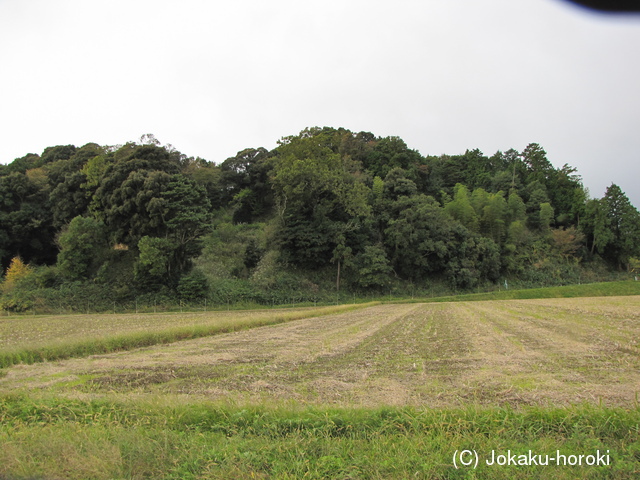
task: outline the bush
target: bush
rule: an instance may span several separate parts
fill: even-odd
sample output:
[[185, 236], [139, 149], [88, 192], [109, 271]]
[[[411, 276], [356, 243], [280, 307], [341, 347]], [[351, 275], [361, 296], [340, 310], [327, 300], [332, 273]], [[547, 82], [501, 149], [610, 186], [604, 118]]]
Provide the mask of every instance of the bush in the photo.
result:
[[358, 273], [357, 280], [358, 287], [380, 289], [388, 286], [390, 282], [390, 274], [392, 270], [384, 250], [381, 246], [366, 246], [363, 252], [358, 254], [355, 261]]
[[8, 298], [3, 299], [0, 302], [0, 309], [8, 312], [17, 313], [25, 312], [33, 307], [33, 301], [29, 298], [25, 296], [21, 295], [15, 295]]
[[190, 301], [199, 300], [207, 297], [209, 290], [208, 282], [206, 277], [200, 270], [194, 270], [191, 272], [181, 277], [178, 284], [177, 288], [179, 295], [182, 300]]

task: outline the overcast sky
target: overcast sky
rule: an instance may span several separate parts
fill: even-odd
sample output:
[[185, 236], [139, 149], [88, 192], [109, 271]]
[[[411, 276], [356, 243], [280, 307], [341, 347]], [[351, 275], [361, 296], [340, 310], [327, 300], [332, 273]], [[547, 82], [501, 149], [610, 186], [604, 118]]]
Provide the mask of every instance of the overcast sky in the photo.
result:
[[566, 163], [577, 167], [592, 197], [601, 197], [612, 182], [619, 185], [637, 207], [640, 201], [640, 16], [596, 15], [559, 0], [326, 0], [320, 3], [301, 0], [172, 0], [0, 0], [0, 163], [7, 163], [30, 152], [41, 153], [46, 146], [95, 142], [102, 145], [122, 144], [149, 132], [189, 156], [199, 156], [218, 163], [247, 147], [275, 148], [277, 140], [309, 126], [343, 127], [382, 136], [396, 135], [424, 155], [457, 154], [477, 147], [487, 155], [513, 148], [521, 152], [530, 142], [540, 143], [556, 168]]

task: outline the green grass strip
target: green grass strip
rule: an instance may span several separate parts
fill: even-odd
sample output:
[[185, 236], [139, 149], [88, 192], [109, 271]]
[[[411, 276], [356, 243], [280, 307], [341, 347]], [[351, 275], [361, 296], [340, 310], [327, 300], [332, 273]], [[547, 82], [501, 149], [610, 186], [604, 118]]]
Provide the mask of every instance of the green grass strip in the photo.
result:
[[373, 306], [376, 302], [371, 303], [324, 307], [302, 311], [281, 313], [276, 315], [254, 319], [244, 318], [209, 324], [176, 327], [150, 332], [137, 332], [103, 337], [89, 338], [78, 341], [53, 343], [49, 345], [11, 349], [0, 352], [0, 368], [4, 368], [21, 363], [27, 364], [72, 358], [85, 357], [91, 355], [109, 353], [197, 338], [297, 320], [335, 314]]
[[[88, 402], [14, 396], [0, 399], [0, 475], [37, 478], [124, 478], [192, 479], [201, 478], [368, 478], [509, 479], [542, 478], [633, 479], [640, 473], [640, 410], [581, 405], [564, 408], [526, 407], [517, 410], [499, 407], [473, 407], [450, 409], [395, 407], [368, 409], [246, 406], [234, 407], [207, 403], [119, 402], [100, 400]], [[547, 465], [486, 465], [492, 453], [527, 455], [530, 449], [536, 454], [593, 455], [598, 451], [609, 454], [609, 464], [596, 466]], [[477, 469], [456, 469], [453, 464], [453, 453], [466, 449], [476, 451], [481, 459]]]
[[514, 290], [503, 290], [495, 292], [491, 292], [438, 297], [407, 300], [408, 303], [441, 302], [475, 301], [496, 300], [525, 299], [564, 298], [640, 295], [640, 282], [632, 281], [621, 281], [619, 282], [607, 282], [579, 285], [573, 285], [554, 287], [548, 287]]

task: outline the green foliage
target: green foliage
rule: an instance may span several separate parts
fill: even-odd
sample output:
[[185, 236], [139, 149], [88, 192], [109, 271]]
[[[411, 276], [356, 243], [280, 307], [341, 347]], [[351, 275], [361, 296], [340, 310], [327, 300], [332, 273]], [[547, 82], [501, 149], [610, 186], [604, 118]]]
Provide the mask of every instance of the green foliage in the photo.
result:
[[82, 215], [86, 212], [90, 202], [88, 193], [84, 188], [86, 178], [81, 172], [75, 172], [65, 176], [64, 180], [53, 189], [49, 195], [49, 199], [52, 205], [53, 217], [53, 224], [56, 228], [60, 228], [69, 223], [74, 218]]
[[541, 230], [540, 206], [544, 203], [550, 203], [546, 188], [544, 185], [537, 181], [530, 183], [527, 187], [526, 192], [528, 195], [528, 199], [526, 203], [527, 221], [528, 226], [533, 230]]
[[115, 241], [133, 245], [142, 237], [146, 235], [160, 236], [163, 232], [162, 216], [164, 204], [162, 194], [179, 171], [179, 165], [167, 150], [153, 145], [138, 146], [127, 144], [114, 152], [115, 162], [109, 164], [100, 178], [100, 183], [94, 194], [92, 208], [96, 215], [103, 220], [113, 233]]
[[85, 186], [89, 188], [94, 188], [98, 186], [102, 177], [106, 171], [108, 166], [112, 161], [112, 157], [105, 155], [97, 155], [86, 162], [81, 171], [87, 180]]
[[488, 238], [483, 239], [469, 231], [461, 224], [451, 219], [433, 198], [423, 196], [401, 197], [394, 205], [395, 212], [385, 233], [391, 253], [391, 261], [395, 271], [400, 274], [417, 280], [425, 278], [429, 274], [445, 274], [453, 286], [465, 288], [472, 287], [481, 279], [496, 279], [500, 261], [496, 244]]
[[248, 243], [245, 250], [244, 259], [244, 264], [247, 269], [251, 270], [255, 268], [258, 264], [262, 256], [262, 251], [259, 247], [255, 238], [251, 238]]
[[103, 223], [91, 217], [82, 217], [78, 216], [73, 219], [65, 230], [60, 233], [58, 240], [60, 250], [57, 263], [59, 271], [62, 275], [71, 280], [77, 280], [92, 277], [104, 261], [108, 247], [105, 227]]
[[513, 188], [509, 194], [507, 202], [507, 221], [510, 223], [515, 221], [519, 221], [521, 222], [526, 220], [526, 206], [521, 198]]
[[550, 228], [553, 222], [554, 218], [554, 212], [553, 207], [551, 207], [550, 203], [542, 203], [540, 206], [540, 220], [539, 222], [540, 228], [543, 232], [547, 232]]
[[226, 192], [228, 188], [220, 168], [209, 162], [203, 159], [199, 158], [188, 162], [182, 172], [185, 176], [191, 179], [204, 189], [212, 207], [217, 208], [221, 207], [226, 201]]
[[172, 298], [195, 264], [205, 274], [216, 302], [236, 299], [270, 303], [297, 297], [315, 300], [340, 290], [341, 277], [348, 289], [365, 292], [401, 286], [410, 281], [417, 288], [444, 281], [452, 288], [474, 288], [507, 275], [528, 284], [579, 280], [586, 270], [600, 270], [603, 260], [619, 270], [631, 269], [631, 259], [640, 257], [640, 215], [617, 185], [610, 186], [604, 198], [589, 200], [574, 167], [554, 168], [541, 145], [531, 143], [521, 152], [512, 149], [489, 156], [474, 148], [461, 155], [422, 156], [397, 137], [380, 138], [367, 132], [315, 127], [282, 139], [276, 149], [247, 148], [218, 165], [200, 158], [189, 158], [147, 133], [139, 142], [106, 148], [91, 143], [79, 148], [69, 145], [49, 147], [41, 155], [29, 154], [0, 169], [0, 261], [4, 269], [16, 255], [35, 266], [58, 265], [24, 284], [20, 296], [31, 290], [62, 290], [74, 282], [95, 283], [120, 299], [146, 294]]
[[249, 148], [238, 152], [236, 156], [227, 159], [219, 166], [220, 177], [219, 182], [221, 187], [220, 198], [218, 202], [222, 205], [233, 205], [233, 223], [250, 223], [270, 212], [273, 205], [273, 193], [268, 181], [272, 165], [269, 161], [270, 153], [264, 148], [253, 149]]
[[251, 274], [250, 270], [259, 264], [259, 262], [253, 267], [248, 267], [246, 263], [253, 264], [264, 249], [266, 242], [265, 238], [268, 227], [264, 224], [239, 224], [235, 225], [227, 217], [217, 219], [215, 229], [203, 238], [203, 248], [202, 253], [195, 262], [200, 269], [205, 272], [212, 283], [215, 279], [246, 278]]
[[495, 193], [486, 195], [486, 203], [482, 209], [482, 214], [480, 220], [480, 230], [482, 234], [491, 239], [497, 244], [501, 244], [506, 234], [506, 230], [505, 219], [507, 215], [507, 204], [504, 198], [504, 195], [502, 191]]
[[30, 174], [15, 172], [0, 176], [0, 252], [3, 256], [1, 262], [3, 267], [7, 266], [11, 258], [19, 255], [27, 262], [39, 264], [44, 263], [49, 264], [55, 261], [56, 250], [54, 241], [55, 231], [52, 225], [52, 213], [48, 208], [49, 186], [47, 180], [42, 178], [43, 170], [35, 172], [31, 169]]
[[375, 207], [379, 207], [383, 200], [384, 191], [385, 185], [384, 181], [378, 176], [375, 176], [373, 180], [372, 193], [372, 203]]
[[612, 184], [606, 191], [603, 200], [607, 223], [611, 231], [611, 238], [607, 252], [607, 256], [617, 263], [620, 267], [628, 265], [629, 257], [640, 255], [640, 242], [637, 241], [640, 236], [640, 214], [622, 191], [619, 186]]
[[606, 206], [603, 200], [592, 199], [587, 202], [585, 209], [585, 214], [581, 228], [590, 240], [592, 254], [596, 250], [601, 253], [605, 253], [605, 249], [613, 240], [613, 233], [610, 227], [610, 220], [606, 212]]
[[384, 190], [386, 197], [392, 200], [396, 200], [401, 196], [411, 196], [417, 194], [417, 187], [414, 181], [408, 178], [406, 171], [400, 167], [396, 167], [389, 171], [384, 180]]
[[171, 181], [171, 175], [163, 171], [145, 170], [137, 170], [129, 173], [125, 179], [108, 193], [103, 190], [108, 184], [103, 183], [96, 193], [96, 198], [102, 198], [104, 221], [114, 233], [114, 241], [133, 246], [145, 235], [162, 236], [164, 228], [162, 215], [165, 204], [162, 197]]
[[136, 280], [143, 286], [149, 288], [158, 287], [166, 283], [168, 279], [172, 277], [172, 256], [175, 246], [170, 239], [146, 236], [141, 238], [138, 243], [139, 257], [135, 267], [135, 272]]
[[456, 184], [454, 191], [454, 195], [453, 200], [445, 205], [445, 211], [468, 229], [476, 233], [479, 229], [478, 215], [471, 204], [469, 197], [469, 192], [466, 186], [461, 184]]
[[520, 246], [525, 245], [528, 241], [530, 237], [530, 233], [527, 229], [523, 221], [519, 220], [515, 220], [509, 225], [508, 234], [508, 242], [515, 246]]
[[527, 183], [538, 182], [543, 185], [547, 185], [551, 175], [553, 174], [554, 168], [547, 158], [544, 150], [538, 143], [530, 143], [522, 153], [523, 162], [527, 170]]
[[367, 288], [376, 288], [380, 289], [386, 287], [390, 283], [389, 276], [392, 270], [388, 259], [384, 250], [381, 246], [374, 246], [370, 245], [365, 247], [363, 251], [357, 256], [354, 262], [357, 267], [357, 283], [360, 287]]
[[3, 297], [0, 301], [0, 310], [13, 313], [20, 313], [25, 312], [31, 309], [34, 305], [32, 300], [27, 296], [16, 294], [15, 293], [8, 296]]
[[195, 269], [180, 278], [177, 288], [178, 293], [181, 299], [189, 302], [198, 301], [206, 298], [209, 292], [209, 285], [206, 276], [200, 271]]
[[331, 259], [339, 237], [356, 226], [358, 218], [367, 217], [372, 212], [368, 202], [370, 191], [358, 174], [358, 165], [346, 157], [342, 157], [331, 149], [331, 134], [326, 132], [309, 132], [299, 137], [285, 139], [278, 149], [278, 161], [273, 170], [273, 185], [280, 225], [276, 238], [292, 263], [318, 267]]
[[398, 137], [385, 137], [374, 142], [373, 149], [369, 150], [362, 160], [368, 171], [374, 176], [378, 176], [384, 178], [395, 168], [406, 170], [413, 168], [420, 163], [420, 155], [414, 150], [409, 149], [404, 141]]
[[251, 276], [252, 283], [253, 283], [260, 288], [265, 289], [270, 289], [276, 285], [278, 274], [282, 273], [283, 267], [279, 262], [279, 252], [275, 250], [269, 250], [261, 258]]
[[385, 232], [386, 245], [391, 254], [390, 259], [396, 271], [402, 275], [416, 279], [423, 278], [427, 273], [440, 271], [444, 268], [452, 246], [449, 240], [454, 221], [439, 206], [432, 197], [420, 196], [402, 197], [393, 204], [393, 215]]

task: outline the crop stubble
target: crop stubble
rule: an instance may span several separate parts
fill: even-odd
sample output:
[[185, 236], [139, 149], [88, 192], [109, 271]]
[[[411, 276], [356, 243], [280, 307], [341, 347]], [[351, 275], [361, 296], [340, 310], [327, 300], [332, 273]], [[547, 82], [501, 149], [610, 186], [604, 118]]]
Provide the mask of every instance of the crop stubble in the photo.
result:
[[171, 313], [111, 314], [88, 314], [56, 315], [0, 317], [0, 348], [18, 348], [26, 346], [39, 346], [52, 343], [74, 340], [81, 341], [89, 337], [101, 337], [138, 332], [161, 331], [167, 328], [196, 326], [213, 322], [232, 322], [249, 318], [265, 318], [280, 314], [287, 314], [309, 310], [309, 308], [289, 308], [287, 309], [277, 309], [199, 312]]
[[380, 305], [354, 312], [327, 316], [120, 353], [34, 365], [12, 366], [0, 381], [0, 390], [29, 389], [51, 389], [60, 395], [85, 396], [109, 394], [168, 394], [240, 403], [287, 402], [349, 406], [420, 405], [436, 407], [464, 405], [471, 403], [490, 405], [563, 405], [585, 402], [628, 407], [635, 405], [640, 387], [640, 351], [636, 340], [640, 331], [640, 297], [611, 297], [607, 298], [524, 300], [428, 304]]

